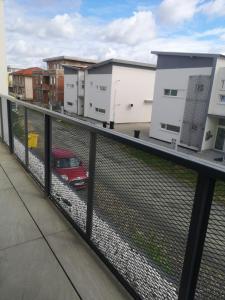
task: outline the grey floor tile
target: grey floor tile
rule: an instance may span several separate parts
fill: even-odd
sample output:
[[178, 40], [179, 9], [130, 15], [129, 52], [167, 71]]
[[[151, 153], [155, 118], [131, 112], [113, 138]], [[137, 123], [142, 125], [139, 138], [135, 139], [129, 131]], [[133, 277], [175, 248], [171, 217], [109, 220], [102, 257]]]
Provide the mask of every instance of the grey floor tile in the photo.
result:
[[117, 281], [80, 237], [79, 237], [77, 233], [73, 231], [68, 231], [55, 234], [47, 237], [48, 240], [66, 271], [75, 285], [78, 289], [82, 298], [86, 300], [114, 300], [131, 299]]
[[7, 189], [12, 187], [12, 185], [9, 180], [1, 166], [0, 164], [0, 193], [2, 189]]
[[11, 188], [12, 189], [1, 189], [0, 194], [0, 249], [6, 248], [16, 244], [25, 242], [26, 241], [35, 239], [41, 236], [39, 231], [32, 219], [23, 205], [15, 190]]
[[47, 235], [66, 230], [70, 228], [71, 228], [71, 226], [60, 212], [49, 199], [45, 198], [41, 193], [38, 196], [36, 193], [30, 192], [24, 192], [18, 191], [18, 192], [25, 203], [31, 214], [43, 233]]
[[21, 299], [26, 300], [77, 300], [79, 299], [71, 284], [45, 242], [43, 239], [39, 239], [24, 244], [0, 251], [0, 299], [7, 300], [17, 300]]

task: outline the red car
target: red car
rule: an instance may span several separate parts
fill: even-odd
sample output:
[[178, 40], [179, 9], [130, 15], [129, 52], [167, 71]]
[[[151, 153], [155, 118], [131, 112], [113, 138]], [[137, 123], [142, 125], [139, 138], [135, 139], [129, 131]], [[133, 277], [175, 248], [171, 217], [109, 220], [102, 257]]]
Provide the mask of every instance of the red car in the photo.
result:
[[58, 174], [64, 181], [68, 182], [68, 184], [76, 188], [77, 189], [83, 189], [87, 187], [88, 175], [89, 175], [87, 170], [80, 159], [78, 158], [76, 154], [69, 150], [57, 148], [52, 149], [53, 164], [53, 168], [56, 174]]

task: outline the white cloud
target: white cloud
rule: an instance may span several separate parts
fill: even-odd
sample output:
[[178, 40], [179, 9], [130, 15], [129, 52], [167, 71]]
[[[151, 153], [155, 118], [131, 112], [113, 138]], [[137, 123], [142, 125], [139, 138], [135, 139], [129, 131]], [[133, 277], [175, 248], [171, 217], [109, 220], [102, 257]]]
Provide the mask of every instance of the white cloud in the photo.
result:
[[202, 4], [201, 9], [202, 12], [210, 16], [225, 16], [225, 0], [214, 0]]
[[192, 19], [198, 8], [199, 0], [163, 0], [159, 7], [159, 14], [160, 20], [164, 23], [175, 24], [179, 24], [189, 20]]
[[124, 43], [128, 44], [133, 45], [139, 42], [143, 42], [144, 41], [149, 40], [155, 37], [156, 27], [154, 17], [151, 11], [141, 11], [137, 12], [134, 12], [133, 16], [124, 19], [120, 18], [113, 21], [105, 27], [103, 39], [113, 41], [119, 43]]

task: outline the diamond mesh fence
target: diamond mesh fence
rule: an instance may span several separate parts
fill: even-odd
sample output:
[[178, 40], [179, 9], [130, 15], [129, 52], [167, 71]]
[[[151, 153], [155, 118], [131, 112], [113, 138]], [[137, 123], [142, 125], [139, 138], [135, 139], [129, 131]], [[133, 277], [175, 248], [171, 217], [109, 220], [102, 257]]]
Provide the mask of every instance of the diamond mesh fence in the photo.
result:
[[[152, 154], [103, 136], [97, 132], [95, 180], [94, 192], [93, 223], [91, 241], [101, 252], [137, 293], [144, 299], [178, 299], [179, 288], [185, 253], [198, 174], [194, 171]], [[89, 172], [90, 131], [78, 125], [73, 125], [52, 117], [51, 182], [51, 194], [57, 203], [74, 221], [82, 230], [86, 232], [88, 184], [89, 180]], [[198, 280], [195, 299], [225, 299], [225, 259], [223, 254], [225, 249], [225, 182], [217, 180], [216, 185]], [[45, 137], [44, 114], [39, 113], [31, 110], [27, 110], [28, 128], [28, 165], [30, 170], [43, 186], [45, 183], [44, 147]], [[14, 151], [21, 161], [25, 162], [25, 112], [23, 106], [12, 103], [11, 110]]]
[[45, 179], [44, 155], [44, 137], [45, 139], [44, 115], [38, 112], [29, 109], [27, 110], [28, 130], [28, 165], [29, 169], [31, 172], [39, 182], [42, 185], [44, 185]]
[[211, 209], [209, 222], [206, 237], [198, 280], [197, 288], [196, 292], [195, 299], [205, 299], [203, 300], [212, 299], [225, 299], [225, 255], [224, 257], [225, 249], [225, 182], [221, 181], [217, 181], [216, 185]]
[[84, 232], [86, 228], [87, 198], [88, 174], [89, 152], [89, 132], [86, 130], [76, 126], [61, 122], [57, 119], [53, 119], [52, 124], [52, 182], [51, 193], [58, 202], [58, 203], [70, 216]]
[[139, 150], [119, 143], [98, 135], [97, 142], [95, 189], [93, 231], [92, 240], [107, 258], [144, 299], [176, 299], [177, 297], [185, 250], [196, 184], [196, 173], [190, 170]]
[[24, 117], [25, 115], [23, 106], [15, 104], [16, 103], [11, 103], [11, 108], [12, 128], [13, 140], [14, 148], [14, 152], [20, 160], [24, 163], [25, 163], [25, 121]]

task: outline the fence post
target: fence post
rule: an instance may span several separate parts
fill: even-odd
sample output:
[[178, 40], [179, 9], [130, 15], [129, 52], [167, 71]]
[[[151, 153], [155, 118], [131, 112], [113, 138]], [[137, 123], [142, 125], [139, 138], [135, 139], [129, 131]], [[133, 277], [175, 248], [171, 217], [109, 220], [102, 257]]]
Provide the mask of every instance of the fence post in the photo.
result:
[[3, 115], [2, 111], [3, 113], [2, 102], [2, 98], [0, 98], [0, 111], [1, 125], [1, 138], [3, 143], [4, 141], [4, 130], [3, 125], [4, 127], [3, 122]]
[[45, 152], [45, 158], [44, 156], [45, 164], [45, 192], [47, 196], [49, 196], [51, 191], [51, 157], [52, 133], [51, 118], [49, 115], [45, 115]]
[[28, 114], [27, 109], [28, 108], [24, 107], [24, 120], [25, 136], [25, 164], [28, 169], [29, 162], [28, 153]]
[[11, 101], [7, 100], [7, 106], [8, 122], [8, 131], [9, 143], [9, 147], [10, 153], [13, 153], [14, 149], [13, 139], [12, 124], [12, 117], [11, 110], [12, 108]]
[[96, 133], [92, 132], [90, 132], [90, 139], [89, 158], [89, 170], [88, 189], [87, 209], [86, 229], [86, 233], [88, 238], [90, 239], [91, 237], [92, 232], [93, 214], [93, 210], [94, 190], [95, 173], [96, 155]]
[[215, 179], [201, 173], [199, 173], [198, 178], [192, 212], [191, 220], [188, 237], [183, 267], [179, 291], [179, 300], [190, 300], [194, 299], [198, 278], [201, 261], [205, 240], [213, 196], [214, 195]]

